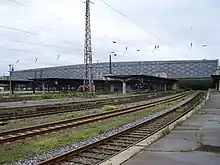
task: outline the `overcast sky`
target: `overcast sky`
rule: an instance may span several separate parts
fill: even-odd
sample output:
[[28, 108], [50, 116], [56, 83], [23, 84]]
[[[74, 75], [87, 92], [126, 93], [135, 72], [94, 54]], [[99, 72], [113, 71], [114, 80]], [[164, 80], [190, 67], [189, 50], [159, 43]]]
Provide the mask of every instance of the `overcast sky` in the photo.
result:
[[[220, 56], [220, 24], [219, 20], [220, 12], [220, 0], [103, 0], [130, 18], [130, 20], [126, 18], [107, 6], [99, 0], [93, 0], [94, 4], [91, 4], [91, 23], [93, 54], [94, 62], [104, 62], [108, 61], [109, 52], [115, 51], [119, 56], [114, 57], [113, 61], [160, 60], [177, 60], [200, 59], [218, 59]], [[8, 68], [8, 64], [14, 64], [17, 70], [40, 67], [66, 65], [83, 63], [84, 25], [85, 5], [82, 0], [0, 0], [0, 76], [7, 72]], [[159, 50], [153, 52], [155, 43], [159, 45]], [[203, 48], [203, 44], [209, 45]], [[127, 53], [124, 52], [127, 46]], [[35, 63], [36, 57], [39, 60]], [[192, 48], [189, 47], [192, 42]], [[116, 41], [115, 45], [112, 41]], [[19, 60], [17, 64], [14, 63]]]

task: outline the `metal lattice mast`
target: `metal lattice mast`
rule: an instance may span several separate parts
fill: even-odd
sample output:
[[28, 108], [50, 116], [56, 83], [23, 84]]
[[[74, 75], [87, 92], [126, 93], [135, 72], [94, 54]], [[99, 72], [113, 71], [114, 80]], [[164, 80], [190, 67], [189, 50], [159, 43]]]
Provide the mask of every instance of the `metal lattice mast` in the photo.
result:
[[85, 18], [85, 36], [84, 53], [84, 63], [85, 67], [84, 74], [84, 87], [87, 86], [89, 86], [89, 91], [92, 92], [93, 90], [93, 83], [92, 66], [92, 51], [91, 38], [91, 34], [90, 17], [90, 0], [86, 0], [86, 9]]

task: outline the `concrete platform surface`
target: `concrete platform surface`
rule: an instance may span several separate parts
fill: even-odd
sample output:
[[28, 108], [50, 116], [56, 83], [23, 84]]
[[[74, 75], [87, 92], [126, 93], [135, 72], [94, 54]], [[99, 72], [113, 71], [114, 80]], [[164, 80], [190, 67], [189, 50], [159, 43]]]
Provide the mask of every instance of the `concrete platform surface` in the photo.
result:
[[220, 93], [211, 94], [211, 98], [199, 113], [193, 116], [176, 128], [169, 134], [159, 140], [150, 146], [144, 149], [136, 155], [130, 159], [123, 163], [123, 165], [220, 165]]
[[[74, 98], [75, 99], [67, 98], [64, 98], [60, 99], [50, 99], [34, 100], [19, 101], [13, 102], [1, 102], [0, 105], [0, 109], [3, 108], [7, 108], [20, 107], [31, 106], [48, 105], [52, 105], [60, 103], [66, 103], [76, 101], [82, 101], [82, 99]], [[83, 99], [86, 100], [90, 100], [88, 99]]]

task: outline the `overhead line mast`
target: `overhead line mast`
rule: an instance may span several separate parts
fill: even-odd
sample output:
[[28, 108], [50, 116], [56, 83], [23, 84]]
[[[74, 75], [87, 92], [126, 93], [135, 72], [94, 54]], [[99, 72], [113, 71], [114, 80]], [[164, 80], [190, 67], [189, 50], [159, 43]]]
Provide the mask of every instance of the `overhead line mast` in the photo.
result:
[[89, 90], [89, 92], [94, 92], [94, 84], [92, 68], [92, 50], [91, 37], [91, 33], [90, 16], [90, 0], [86, 0], [86, 5], [85, 22], [85, 35], [84, 52], [84, 90], [85, 92], [85, 87], [87, 86]]

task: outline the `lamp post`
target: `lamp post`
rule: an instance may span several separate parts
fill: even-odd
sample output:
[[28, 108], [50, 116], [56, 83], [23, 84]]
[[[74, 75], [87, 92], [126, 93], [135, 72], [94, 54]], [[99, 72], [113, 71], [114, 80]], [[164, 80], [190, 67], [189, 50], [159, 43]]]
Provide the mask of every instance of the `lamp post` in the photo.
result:
[[[9, 90], [12, 95], [13, 93], [12, 86], [12, 82], [11, 77], [12, 79], [11, 75], [12, 77], [12, 73], [14, 70], [14, 65], [10, 64], [9, 65]], [[20, 60], [17, 60], [15, 64], [16, 65]]]
[[116, 56], [118, 55], [113, 52], [110, 52], [109, 59], [109, 74], [112, 74], [112, 55], [115, 56]]
[[13, 70], [13, 65], [9, 64], [9, 90], [11, 94], [12, 92], [12, 88], [11, 75], [14, 69]]

